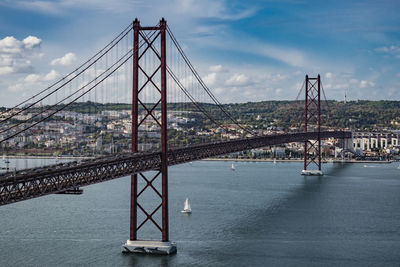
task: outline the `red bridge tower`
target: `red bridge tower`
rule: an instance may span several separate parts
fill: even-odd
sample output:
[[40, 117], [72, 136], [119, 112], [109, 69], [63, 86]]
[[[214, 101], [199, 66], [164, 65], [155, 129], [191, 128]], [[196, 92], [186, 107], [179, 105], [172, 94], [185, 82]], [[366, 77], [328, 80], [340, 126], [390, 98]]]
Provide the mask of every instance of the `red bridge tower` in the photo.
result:
[[[171, 254], [176, 252], [176, 244], [169, 241], [168, 216], [168, 161], [167, 154], [168, 150], [167, 143], [167, 79], [166, 75], [167, 71], [166, 60], [166, 32], [167, 24], [163, 17], [158, 26], [152, 27], [142, 27], [137, 18], [133, 23], [133, 73], [132, 96], [132, 143], [131, 152], [138, 152], [138, 132], [139, 126], [143, 125], [146, 119], [150, 118], [156, 122], [159, 126], [161, 134], [160, 141], [161, 148], [160, 161], [160, 169], [156, 171], [155, 175], [149, 179], [142, 173], [139, 174], [146, 184], [138, 193], [138, 175], [134, 173], [131, 177], [131, 204], [130, 227], [130, 238], [122, 247], [124, 252], [166, 254]], [[152, 223], [161, 233], [161, 241], [138, 240], [137, 232], [147, 223]], [[154, 209], [146, 210], [144, 203], [140, 203], [139, 198], [144, 191], [154, 191], [159, 198], [161, 203]], [[144, 93], [146, 86], [152, 86], [152, 88], [159, 92], [159, 98], [150, 100], [155, 105], [150, 108], [147, 105]], [[151, 53], [158, 62], [154, 69], [149, 69], [144, 65], [146, 53]], [[138, 110], [139, 104], [145, 112], [144, 118], [139, 118]], [[154, 215], [161, 209], [161, 226]], [[138, 209], [142, 212], [145, 218], [140, 222], [138, 222]], [[161, 193], [156, 185], [156, 181], [161, 179]], [[154, 112], [157, 108], [161, 113], [161, 118], [155, 116]]]
[[[317, 76], [317, 78], [310, 78], [306, 74], [305, 81], [305, 108], [304, 112], [305, 116], [305, 125], [304, 132], [318, 132], [318, 138], [315, 140], [309, 140], [305, 141], [304, 146], [304, 168], [301, 174], [304, 175], [316, 175], [320, 176], [324, 174], [321, 170], [321, 139], [320, 135], [321, 129], [321, 109], [320, 100], [321, 86], [320, 75]], [[317, 166], [317, 169], [307, 169], [311, 165]]]

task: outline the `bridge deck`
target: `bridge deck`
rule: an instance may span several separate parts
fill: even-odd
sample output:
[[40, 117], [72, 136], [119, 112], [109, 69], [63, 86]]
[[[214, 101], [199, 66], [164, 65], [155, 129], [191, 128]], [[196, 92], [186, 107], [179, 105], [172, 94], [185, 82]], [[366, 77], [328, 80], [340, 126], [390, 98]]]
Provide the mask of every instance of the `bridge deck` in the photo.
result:
[[[110, 157], [98, 158], [90, 160], [45, 166], [37, 168], [22, 170], [0, 176], [0, 205], [4, 205], [28, 199], [55, 193], [61, 192], [67, 189], [79, 187], [102, 182], [136, 173], [159, 169], [161, 165], [161, 155], [158, 151], [151, 153], [125, 153]], [[311, 132], [309, 133], [298, 133], [262, 136], [215, 143], [205, 144], [183, 148], [170, 150], [168, 154], [168, 165], [174, 165], [224, 154], [247, 150], [262, 147], [292, 142], [300, 142], [311, 139], [315, 139], [319, 136], [317, 132]], [[320, 132], [321, 139], [332, 138], [351, 138], [351, 132], [335, 131]]]

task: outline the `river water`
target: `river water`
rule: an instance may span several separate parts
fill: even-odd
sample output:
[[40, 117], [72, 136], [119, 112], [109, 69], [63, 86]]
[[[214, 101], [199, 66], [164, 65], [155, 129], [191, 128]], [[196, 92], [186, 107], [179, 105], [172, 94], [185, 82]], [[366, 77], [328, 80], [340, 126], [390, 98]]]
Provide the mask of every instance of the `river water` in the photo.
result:
[[[325, 174], [322, 178], [301, 176], [302, 163], [235, 162], [236, 171], [231, 170], [231, 162], [200, 161], [169, 168], [170, 240], [177, 242], [178, 254], [170, 256], [158, 256], [121, 254], [121, 245], [129, 237], [129, 197], [130, 179], [126, 177], [103, 183], [85, 187], [83, 195], [52, 195], [0, 207], [0, 266], [161, 266], [375, 266], [400, 266], [400, 171], [397, 164], [323, 164]], [[160, 238], [158, 230], [149, 223], [140, 233], [141, 238]], [[149, 208], [157, 206], [160, 200], [150, 192], [142, 196], [141, 203]], [[190, 199], [193, 213], [188, 216], [180, 213], [186, 196]]]

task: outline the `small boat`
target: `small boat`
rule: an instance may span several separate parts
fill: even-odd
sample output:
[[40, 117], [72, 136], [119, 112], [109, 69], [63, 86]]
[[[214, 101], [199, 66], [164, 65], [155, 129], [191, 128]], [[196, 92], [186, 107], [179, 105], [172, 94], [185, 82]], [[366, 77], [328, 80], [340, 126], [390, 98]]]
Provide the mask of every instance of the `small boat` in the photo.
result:
[[233, 162], [231, 167], [232, 171], [235, 171], [235, 166]]
[[400, 169], [400, 165], [396, 168], [399, 169]]
[[184, 203], [184, 209], [180, 212], [183, 213], [188, 214], [192, 213], [192, 212], [189, 202], [188, 198], [187, 197]]
[[376, 168], [380, 166], [374, 165], [364, 165], [365, 168]]
[[274, 158], [273, 163], [274, 164], [276, 164], [276, 158]]

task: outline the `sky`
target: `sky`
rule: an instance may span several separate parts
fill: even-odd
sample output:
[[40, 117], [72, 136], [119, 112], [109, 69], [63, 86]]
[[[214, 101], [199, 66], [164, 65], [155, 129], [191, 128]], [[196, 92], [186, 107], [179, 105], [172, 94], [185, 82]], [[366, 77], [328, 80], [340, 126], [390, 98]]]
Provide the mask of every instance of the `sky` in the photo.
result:
[[169, 0], [14, 0], [0, 0], [0, 106], [14, 104], [46, 87], [84, 62], [111, 40], [137, 17], [143, 26], [154, 26], [163, 16], [194, 66], [221, 102], [225, 103], [270, 100], [294, 100], [307, 74], [312, 77], [320, 74], [327, 99], [343, 100], [345, 93], [348, 100], [400, 100], [400, 11], [400, 0], [365, 1], [339, 0], [332, 1], [280, 0]]

